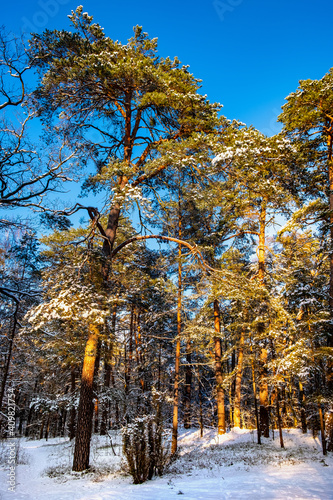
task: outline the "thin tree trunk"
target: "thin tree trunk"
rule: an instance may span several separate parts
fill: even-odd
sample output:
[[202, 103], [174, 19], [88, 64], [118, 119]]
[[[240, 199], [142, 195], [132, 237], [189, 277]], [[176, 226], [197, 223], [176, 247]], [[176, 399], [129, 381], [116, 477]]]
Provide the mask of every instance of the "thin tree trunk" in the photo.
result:
[[303, 385], [300, 380], [299, 383], [299, 396], [301, 408], [301, 421], [303, 435], [307, 433], [307, 423], [305, 409], [305, 399], [303, 387]]
[[265, 366], [267, 359], [267, 350], [262, 347], [260, 355], [260, 365], [261, 363], [260, 376], [259, 398], [260, 404], [260, 424], [261, 432], [264, 437], [269, 437], [269, 422], [268, 399], [268, 385], [266, 380], [267, 374], [267, 370]]
[[51, 414], [49, 412], [47, 419], [47, 421], [45, 433], [45, 440], [48, 441], [48, 440], [50, 425]]
[[15, 300], [15, 308], [13, 316], [13, 324], [9, 340], [8, 353], [5, 362], [1, 387], [0, 400], [0, 408], [2, 408], [2, 404], [6, 386], [9, 373], [9, 370], [11, 361], [14, 342], [15, 335], [18, 322], [18, 317], [19, 301]]
[[[259, 390], [260, 412], [260, 420], [261, 432], [264, 437], [269, 437], [269, 424], [268, 395], [267, 372], [265, 365], [267, 361], [267, 349], [263, 348], [262, 347], [260, 357], [260, 363], [261, 367], [260, 372], [260, 385]], [[265, 239], [266, 215], [267, 201], [263, 198], [262, 200], [259, 221], [259, 237], [258, 266], [259, 264], [258, 274], [260, 286], [264, 288], [265, 274]]]
[[218, 301], [215, 298], [214, 303], [214, 324], [215, 334], [214, 338], [215, 352], [215, 367], [216, 389], [217, 396], [216, 397], [217, 406], [218, 426], [218, 434], [220, 435], [226, 433], [225, 420], [224, 390], [223, 387], [222, 364], [222, 353], [220, 333], [220, 313]]
[[40, 440], [43, 439], [44, 428], [45, 422], [46, 417], [44, 415], [42, 418], [42, 421], [41, 425], [39, 438]]
[[322, 445], [323, 455], [327, 455], [326, 439], [325, 434], [325, 428], [323, 415], [321, 403], [318, 404], [319, 416], [320, 421], [321, 435]]
[[284, 448], [283, 436], [282, 431], [282, 426], [280, 410], [279, 399], [279, 391], [277, 387], [276, 389], [276, 406], [278, 425], [279, 430], [280, 444], [281, 448]]
[[[175, 359], [175, 369], [174, 390], [173, 413], [173, 426], [172, 435], [171, 454], [173, 455], [177, 452], [178, 429], [178, 417], [179, 395], [179, 378], [180, 356], [180, 345], [181, 323], [182, 292], [182, 264], [181, 260], [182, 254], [182, 248], [179, 244], [178, 253], [178, 289], [177, 312], [177, 337]], [[181, 220], [179, 217], [179, 238], [181, 235]]]
[[82, 471], [89, 468], [90, 444], [92, 429], [93, 411], [94, 407], [93, 402], [93, 387], [95, 364], [98, 349], [99, 333], [98, 328], [94, 325], [90, 325], [88, 340], [86, 345], [83, 366], [81, 384], [80, 399], [78, 411], [78, 416], [73, 465], [73, 471]]
[[255, 414], [257, 430], [257, 443], [261, 445], [261, 434], [259, 416], [257, 400], [257, 392], [255, 376], [255, 369], [254, 365], [253, 352], [251, 336], [250, 337], [250, 341], [251, 355], [251, 360], [252, 378], [253, 392], [254, 396]]
[[95, 401], [94, 408], [94, 432], [98, 434], [99, 428], [99, 410], [98, 389], [98, 379], [100, 360], [100, 342], [98, 342], [97, 351], [95, 362], [94, 371], [94, 382], [93, 389]]
[[240, 339], [238, 353], [235, 386], [234, 411], [233, 422], [235, 427], [241, 428], [241, 388], [243, 369], [244, 340], [244, 331], [242, 328]]
[[188, 430], [191, 426], [191, 392], [192, 378], [191, 355], [191, 342], [188, 337], [186, 347], [186, 359], [187, 363], [185, 373], [185, 378], [184, 409], [184, 428]]
[[202, 386], [200, 378], [200, 374], [198, 377], [199, 391], [199, 413], [200, 432], [200, 436], [202, 439], [203, 435], [204, 426], [203, 419], [203, 404], [202, 390]]
[[[330, 310], [331, 322], [333, 322], [333, 159], [332, 155], [333, 143], [333, 139], [332, 134], [329, 134], [327, 139], [328, 155], [327, 159], [328, 169], [329, 196], [329, 205], [330, 227], [330, 241], [331, 245], [330, 254], [330, 272], [329, 295], [329, 304]], [[328, 343], [329, 347], [333, 347], [333, 323], [332, 323], [329, 334]], [[331, 380], [333, 376], [331, 372]], [[331, 122], [331, 128], [333, 125]]]
[[[329, 190], [330, 238], [331, 249], [330, 250], [330, 272], [329, 295], [329, 302], [331, 325], [329, 329], [327, 343], [328, 347], [333, 348], [333, 137], [332, 132], [328, 136], [327, 140], [328, 152], [328, 168]], [[328, 419], [328, 440], [327, 447], [328, 451], [333, 451], [333, 406], [331, 403]], [[326, 378], [328, 391], [331, 395], [333, 392], [333, 363], [330, 359], [327, 364], [327, 371]], [[333, 123], [331, 120], [330, 125], [331, 132], [333, 127]]]

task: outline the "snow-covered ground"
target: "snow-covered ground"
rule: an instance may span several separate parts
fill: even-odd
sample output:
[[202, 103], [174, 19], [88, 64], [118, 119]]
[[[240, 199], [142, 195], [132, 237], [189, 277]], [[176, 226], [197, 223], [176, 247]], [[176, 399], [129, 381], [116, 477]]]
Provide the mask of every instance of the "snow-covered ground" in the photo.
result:
[[[256, 432], [236, 429], [219, 438], [213, 430], [205, 431], [204, 437], [200, 439], [199, 432], [194, 430], [183, 431], [180, 436], [180, 458], [172, 463], [167, 474], [140, 485], [133, 485], [131, 477], [120, 471], [121, 461], [121, 435], [112, 435], [113, 450], [108, 437], [93, 436], [90, 460], [95, 470], [87, 474], [71, 473], [72, 443], [63, 438], [35, 441], [21, 439], [16, 441], [19, 448], [16, 472], [16, 492], [8, 491], [6, 463], [2, 464], [0, 474], [0, 500], [108, 500], [167, 500], [181, 498], [185, 500], [260, 499], [288, 500], [309, 499], [333, 500], [333, 454], [322, 455], [320, 438], [313, 438], [311, 434], [303, 435], [300, 430], [284, 430], [285, 449], [280, 449], [279, 436], [275, 433], [275, 439], [264, 439], [261, 446], [256, 445]], [[3, 463], [7, 444], [2, 444], [1, 454]]]

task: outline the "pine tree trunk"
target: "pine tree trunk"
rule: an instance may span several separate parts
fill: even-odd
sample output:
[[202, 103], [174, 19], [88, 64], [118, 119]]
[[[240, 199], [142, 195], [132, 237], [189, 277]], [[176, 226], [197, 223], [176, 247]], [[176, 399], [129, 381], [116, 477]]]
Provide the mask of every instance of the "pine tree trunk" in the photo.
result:
[[251, 336], [250, 337], [251, 357], [252, 382], [254, 398], [255, 414], [257, 430], [257, 443], [261, 445], [261, 436], [260, 425], [258, 408], [257, 399], [257, 390], [256, 386], [255, 369], [253, 356], [253, 352]]
[[[327, 159], [328, 169], [329, 195], [329, 203], [330, 225], [330, 242], [331, 246], [330, 255], [330, 272], [329, 295], [329, 302], [331, 322], [332, 322], [329, 333], [328, 346], [333, 347], [333, 159], [332, 155], [333, 143], [333, 139], [332, 134], [329, 134], [327, 140], [328, 155]], [[332, 373], [330, 373], [331, 380], [333, 376]], [[332, 362], [331, 365], [332, 368]]]
[[302, 433], [305, 434], [307, 433], [307, 423], [305, 409], [305, 398], [304, 394], [303, 387], [302, 383], [299, 380], [299, 396], [301, 408], [301, 419]]
[[73, 471], [82, 471], [89, 468], [90, 444], [92, 429], [93, 412], [94, 408], [93, 401], [93, 387], [95, 364], [98, 347], [99, 333], [98, 328], [94, 325], [90, 325], [88, 340], [86, 346], [82, 373], [80, 397], [78, 412], [77, 430], [76, 434], [74, 456], [73, 467]]
[[45, 421], [46, 417], [44, 416], [43, 415], [42, 419], [40, 431], [39, 438], [40, 440], [43, 439], [44, 429]]
[[191, 391], [192, 379], [191, 356], [191, 344], [190, 339], [187, 339], [186, 350], [186, 359], [187, 363], [185, 372], [184, 403], [184, 428], [188, 430], [191, 426]]
[[2, 408], [2, 404], [6, 386], [8, 377], [14, 343], [14, 338], [15, 338], [18, 321], [19, 302], [16, 300], [15, 306], [15, 310], [13, 316], [13, 323], [9, 339], [8, 353], [5, 362], [2, 381], [1, 385], [0, 398], [0, 408]]
[[[235, 399], [236, 384], [236, 380], [234, 379], [229, 385], [229, 420], [233, 427], [235, 425], [234, 422]], [[227, 371], [228, 375], [234, 372], [236, 365], [236, 354], [235, 350], [233, 350], [231, 356], [231, 371], [229, 368], [229, 363], [228, 360], [226, 364], [227, 366]], [[228, 350], [228, 344], [226, 340], [225, 345], [225, 352], [229, 351]]]
[[[203, 402], [202, 387], [200, 377], [200, 375], [199, 375], [198, 379], [199, 389], [199, 414], [200, 432], [200, 436], [202, 439], [203, 435], [204, 426], [203, 417]], [[200, 374], [200, 370], [199, 373]]]
[[241, 334], [238, 352], [237, 368], [236, 372], [235, 389], [234, 412], [234, 419], [233, 417], [234, 427], [241, 428], [241, 388], [243, 369], [243, 364], [244, 342], [244, 331], [242, 328]]
[[264, 437], [269, 437], [269, 422], [268, 399], [268, 385], [266, 380], [267, 374], [267, 370], [265, 366], [267, 359], [267, 350], [263, 348], [262, 350], [261, 348], [260, 359], [261, 364], [260, 375], [259, 399], [260, 405], [260, 409], [259, 407], [260, 415], [260, 426], [261, 432]]
[[93, 391], [95, 399], [94, 410], [94, 432], [97, 433], [99, 432], [99, 410], [98, 389], [98, 379], [100, 360], [100, 342], [98, 342], [97, 351], [95, 362], [94, 371], [94, 378]]
[[47, 422], [45, 432], [45, 440], [48, 441], [48, 439], [50, 427], [51, 414], [49, 413], [47, 418]]
[[[179, 245], [178, 254], [179, 261], [178, 264], [178, 289], [177, 312], [177, 337], [175, 359], [175, 369], [174, 390], [173, 413], [173, 428], [172, 433], [171, 454], [173, 455], [177, 452], [178, 430], [178, 418], [179, 396], [179, 378], [180, 356], [180, 345], [181, 323], [182, 294], [182, 264], [181, 260], [182, 254], [181, 245]], [[179, 232], [181, 236], [181, 222], [179, 218]]]
[[[269, 437], [269, 424], [268, 395], [267, 372], [265, 365], [267, 361], [267, 349], [262, 348], [260, 356], [260, 362], [261, 366], [260, 373], [259, 402], [260, 400], [260, 422], [261, 432], [264, 437]], [[259, 267], [258, 274], [260, 286], [264, 287], [265, 275], [265, 239], [266, 215], [267, 201], [263, 198], [262, 200], [259, 221], [259, 240], [258, 263]]]
[[284, 448], [283, 436], [282, 431], [282, 424], [280, 411], [279, 398], [279, 392], [277, 388], [276, 389], [276, 408], [278, 424], [279, 431], [280, 443], [281, 448]]
[[323, 455], [327, 455], [326, 437], [325, 434], [325, 427], [323, 415], [322, 408], [321, 404], [318, 404], [319, 415], [320, 423], [321, 434], [322, 446]]
[[218, 434], [220, 435], [226, 433], [225, 418], [224, 391], [223, 387], [222, 364], [222, 351], [220, 333], [220, 313], [218, 301], [215, 298], [214, 303], [214, 324], [215, 334], [214, 338], [215, 350], [215, 367], [216, 389], [217, 414], [218, 418]]
[[327, 413], [326, 419], [327, 439], [327, 451], [333, 452], [333, 412], [332, 410], [328, 412]]
[[[330, 236], [331, 251], [330, 249], [330, 272], [329, 295], [330, 318], [331, 322], [327, 343], [328, 347], [333, 348], [333, 137], [332, 132], [328, 135], [327, 141], [328, 151], [328, 166], [329, 192]], [[331, 359], [329, 359], [327, 365], [326, 381], [329, 394], [333, 394], [333, 363]], [[329, 451], [333, 451], [333, 407], [331, 403], [330, 407], [329, 418], [329, 427], [327, 448]], [[331, 132], [333, 125], [332, 120], [330, 124]]]

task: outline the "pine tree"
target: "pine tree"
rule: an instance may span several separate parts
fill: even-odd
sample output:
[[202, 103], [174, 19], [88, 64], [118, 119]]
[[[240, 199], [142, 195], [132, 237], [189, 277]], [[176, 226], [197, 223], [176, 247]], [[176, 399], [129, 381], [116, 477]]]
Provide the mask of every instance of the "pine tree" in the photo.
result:
[[[299, 172], [304, 184], [305, 193], [309, 197], [318, 197], [318, 201], [310, 206], [308, 212], [315, 213], [317, 217], [322, 223], [324, 232], [329, 234], [330, 283], [328, 293], [331, 324], [327, 330], [327, 346], [333, 349], [333, 252], [332, 248], [333, 234], [333, 120], [332, 112], [333, 101], [333, 71], [332, 69], [319, 80], [300, 80], [298, 89], [286, 98], [287, 102], [283, 107], [283, 111], [279, 118], [284, 125], [284, 129], [293, 139], [299, 150], [299, 154], [304, 158], [304, 162], [307, 167], [305, 172]], [[333, 376], [332, 363], [329, 363], [326, 376], [330, 393], [333, 389]], [[332, 440], [330, 439], [329, 448], [333, 448]], [[333, 417], [331, 411], [332, 428]]]

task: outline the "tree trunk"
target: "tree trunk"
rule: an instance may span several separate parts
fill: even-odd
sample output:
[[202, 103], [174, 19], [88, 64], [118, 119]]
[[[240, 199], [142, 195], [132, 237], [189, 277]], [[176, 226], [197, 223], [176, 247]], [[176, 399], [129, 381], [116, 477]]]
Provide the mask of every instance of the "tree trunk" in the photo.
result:
[[40, 440], [43, 439], [44, 430], [45, 420], [46, 419], [45, 414], [42, 418], [41, 426], [40, 431], [39, 438]]
[[19, 303], [17, 300], [15, 303], [15, 308], [13, 316], [13, 324], [9, 340], [8, 352], [5, 363], [2, 382], [1, 386], [0, 399], [0, 408], [2, 408], [2, 404], [6, 386], [8, 377], [12, 354], [16, 329], [18, 322], [18, 317]]
[[[175, 369], [174, 390], [173, 413], [173, 426], [172, 435], [171, 454], [173, 455], [177, 452], [178, 429], [178, 417], [179, 395], [179, 378], [180, 356], [180, 345], [181, 323], [182, 292], [182, 264], [181, 260], [182, 254], [182, 248], [179, 243], [178, 254], [178, 289], [177, 312], [177, 337], [175, 359]], [[179, 238], [181, 235], [181, 221], [179, 218]]]
[[[327, 159], [328, 167], [329, 196], [329, 203], [330, 225], [330, 242], [331, 246], [330, 253], [330, 272], [329, 295], [329, 305], [330, 309], [331, 325], [329, 333], [328, 341], [328, 345], [333, 348], [333, 160], [332, 156], [333, 140], [332, 134], [329, 134], [327, 139], [328, 155]], [[331, 380], [333, 376], [330, 372]], [[330, 125], [333, 126], [333, 123]], [[331, 365], [332, 368], [332, 362]]]
[[[329, 304], [331, 325], [330, 325], [327, 343], [328, 347], [333, 348], [333, 135], [330, 133], [327, 140], [328, 152], [328, 167], [329, 189], [330, 229], [330, 243], [331, 247], [330, 252], [330, 273], [329, 296]], [[329, 414], [329, 427], [327, 447], [329, 451], [333, 451], [333, 407], [331, 403]], [[329, 358], [327, 365], [327, 371], [326, 378], [328, 391], [331, 395], [333, 392], [333, 362]], [[333, 122], [331, 120], [330, 127], [332, 131]]]
[[267, 370], [265, 366], [267, 359], [267, 349], [261, 349], [260, 358], [261, 365], [260, 374], [260, 386], [259, 390], [260, 412], [260, 426], [261, 432], [264, 437], [269, 437], [269, 422], [268, 399], [268, 385], [266, 380], [267, 374]]
[[214, 324], [215, 334], [214, 338], [215, 350], [215, 367], [216, 389], [217, 396], [216, 397], [217, 406], [218, 426], [218, 434], [221, 435], [226, 432], [225, 421], [224, 389], [223, 388], [222, 363], [222, 353], [220, 333], [220, 313], [218, 301], [215, 298], [214, 303]]
[[78, 411], [78, 416], [73, 465], [73, 471], [82, 471], [89, 468], [90, 444], [92, 429], [93, 412], [94, 408], [93, 401], [93, 383], [94, 379], [95, 363], [98, 347], [99, 333], [98, 328], [94, 325], [90, 325], [88, 340], [86, 345], [83, 366], [81, 384], [80, 399]]
[[319, 416], [320, 421], [321, 435], [322, 445], [323, 455], [327, 455], [326, 439], [325, 432], [325, 428], [323, 415], [321, 403], [318, 404]]
[[94, 371], [94, 378], [93, 391], [95, 400], [94, 409], [94, 432], [97, 433], [99, 432], [99, 410], [98, 389], [98, 379], [100, 360], [100, 342], [98, 342], [97, 351], [95, 362]]
[[191, 356], [191, 343], [188, 337], [186, 347], [186, 359], [187, 363], [185, 372], [185, 376], [184, 409], [184, 428], [188, 430], [191, 426], [191, 391], [192, 379]]
[[284, 448], [283, 436], [282, 431], [282, 426], [280, 410], [279, 399], [279, 391], [277, 387], [276, 389], [276, 408], [278, 424], [279, 431], [280, 443], [281, 448]]
[[302, 383], [299, 380], [299, 396], [301, 408], [301, 419], [302, 433], [305, 434], [307, 433], [307, 423], [305, 409], [305, 398], [304, 394], [303, 387]]
[[[262, 348], [260, 356], [261, 367], [260, 372], [260, 385], [259, 390], [260, 412], [260, 422], [261, 432], [264, 437], [269, 437], [269, 421], [268, 398], [267, 370], [265, 366], [267, 359], [267, 349]], [[266, 215], [267, 201], [263, 198], [262, 200], [259, 221], [259, 238], [258, 265], [259, 267], [258, 272], [259, 282], [261, 287], [264, 287], [265, 275], [265, 239]], [[262, 329], [265, 327], [262, 324]]]
[[238, 352], [238, 356], [236, 374], [235, 387], [234, 410], [234, 419], [233, 417], [234, 427], [241, 428], [241, 387], [243, 368], [243, 364], [244, 342], [244, 331], [242, 328], [241, 334]]
[[[199, 388], [199, 416], [200, 432], [200, 436], [202, 439], [203, 435], [204, 426], [203, 419], [203, 401], [202, 386], [200, 376], [199, 374], [198, 380]], [[199, 373], [200, 374], [200, 370]]]
[[45, 434], [45, 440], [48, 441], [50, 425], [51, 415], [49, 412], [48, 414], [46, 427]]
[[257, 399], [257, 392], [255, 374], [255, 369], [253, 356], [253, 352], [251, 336], [250, 337], [251, 358], [252, 379], [253, 390], [254, 398], [255, 414], [257, 430], [257, 443], [261, 445], [261, 436], [260, 425], [258, 408]]

